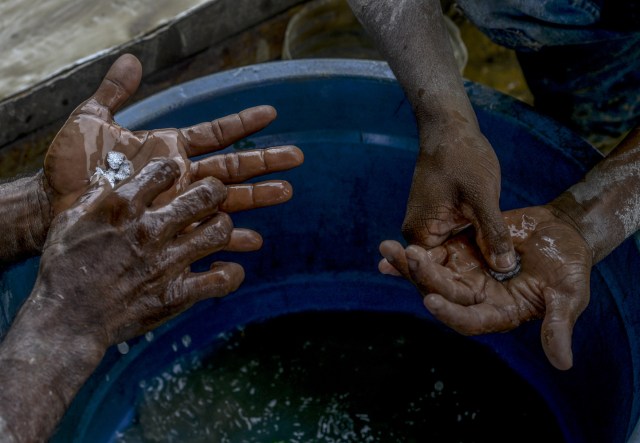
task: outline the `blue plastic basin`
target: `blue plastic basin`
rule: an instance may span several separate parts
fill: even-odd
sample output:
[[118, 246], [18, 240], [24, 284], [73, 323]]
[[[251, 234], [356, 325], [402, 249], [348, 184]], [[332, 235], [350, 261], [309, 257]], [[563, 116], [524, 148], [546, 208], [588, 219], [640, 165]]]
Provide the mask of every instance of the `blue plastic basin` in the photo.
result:
[[[262, 233], [266, 243], [260, 252], [245, 254], [219, 254], [216, 258], [242, 262], [248, 277], [239, 291], [223, 299], [206, 301], [155, 331], [155, 340], [134, 339], [126, 356], [111, 348], [100, 367], [75, 399], [53, 441], [107, 441], [130, 420], [138, 382], [181, 355], [210, 345], [217, 335], [244, 325], [298, 312], [319, 311], [367, 311], [405, 314], [436, 323], [426, 311], [415, 289], [403, 280], [378, 275], [378, 243], [384, 239], [398, 239], [418, 146], [415, 122], [410, 106], [386, 64], [378, 62], [339, 60], [305, 60], [252, 66], [202, 78], [170, 89], [130, 107], [116, 117], [122, 125], [134, 129], [187, 126], [261, 104], [275, 105], [279, 115], [273, 124], [234, 149], [294, 144], [305, 151], [305, 165], [292, 171], [275, 174], [292, 182], [295, 196], [288, 204], [234, 215], [235, 226], [250, 227]], [[549, 366], [540, 346], [539, 322], [531, 322], [509, 333], [467, 338], [487, 347], [540, 392], [557, 418], [568, 442], [621, 443], [628, 441], [640, 414], [638, 399], [640, 299], [635, 288], [640, 287], [639, 256], [635, 243], [629, 239], [593, 270], [591, 303], [576, 325], [574, 340], [574, 368], [564, 373]], [[594, 149], [571, 132], [516, 100], [476, 84], [467, 83], [467, 89], [483, 130], [497, 152], [502, 166], [502, 209], [544, 204], [583, 176], [601, 157]], [[1, 282], [3, 331], [31, 288], [37, 271], [37, 260], [26, 261], [5, 272]], [[171, 347], [187, 332], [193, 341], [189, 349]], [[210, 260], [204, 260], [195, 267], [203, 269]]]

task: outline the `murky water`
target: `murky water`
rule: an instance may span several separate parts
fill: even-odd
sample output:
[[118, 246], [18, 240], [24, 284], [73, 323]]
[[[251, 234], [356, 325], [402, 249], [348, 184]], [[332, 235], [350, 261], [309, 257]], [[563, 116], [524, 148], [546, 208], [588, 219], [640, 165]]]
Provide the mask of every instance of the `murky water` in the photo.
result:
[[0, 5], [0, 100], [24, 90], [62, 70], [98, 53], [122, 44], [150, 31], [192, 8], [205, 3], [210, 0], [49, 0], [43, 1], [1, 0]]
[[445, 335], [412, 318], [361, 314], [303, 314], [252, 326], [233, 336], [210, 358], [177, 361], [159, 375], [140, 383], [140, 399], [134, 423], [116, 438], [119, 443], [150, 442], [288, 443], [415, 442], [520, 442], [563, 442], [556, 423], [543, 401], [531, 387], [483, 349], [455, 335]]

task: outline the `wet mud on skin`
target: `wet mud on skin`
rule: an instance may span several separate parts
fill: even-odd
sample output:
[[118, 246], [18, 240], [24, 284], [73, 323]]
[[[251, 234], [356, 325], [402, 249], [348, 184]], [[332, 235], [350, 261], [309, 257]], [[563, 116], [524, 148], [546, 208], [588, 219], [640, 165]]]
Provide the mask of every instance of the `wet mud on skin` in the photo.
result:
[[482, 347], [455, 334], [444, 333], [420, 320], [402, 315], [362, 313], [307, 313], [284, 317], [261, 324], [251, 325], [229, 337], [214, 353], [207, 356], [175, 362], [154, 377], [140, 382], [139, 399], [133, 425], [118, 435], [117, 442], [299, 442], [444, 442], [513, 442], [516, 435], [519, 442], [563, 442], [557, 423], [545, 404], [533, 388]]

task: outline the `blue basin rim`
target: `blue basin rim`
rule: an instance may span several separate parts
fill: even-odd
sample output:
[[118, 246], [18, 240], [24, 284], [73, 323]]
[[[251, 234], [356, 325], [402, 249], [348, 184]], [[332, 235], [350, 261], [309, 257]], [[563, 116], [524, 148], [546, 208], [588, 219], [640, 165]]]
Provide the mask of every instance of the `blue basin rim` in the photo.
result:
[[[325, 59], [272, 62], [219, 73], [179, 85], [126, 108], [115, 119], [130, 130], [186, 126], [232, 113], [253, 105], [273, 104], [280, 117], [267, 128], [229, 150], [297, 143], [305, 153], [305, 164], [295, 170], [273, 175], [293, 183], [294, 199], [285, 205], [233, 215], [235, 225], [257, 229], [266, 238], [263, 250], [248, 255], [216, 254], [215, 260], [240, 261], [247, 271], [247, 279], [239, 291], [222, 299], [203, 302], [155, 331], [158, 340], [188, 326], [191, 320], [217, 312], [229, 312], [229, 318], [240, 319], [250, 310], [252, 322], [305, 309], [322, 310], [323, 303], [333, 309], [349, 310], [403, 311], [433, 322], [412, 287], [405, 282], [386, 280], [375, 271], [378, 241], [387, 238], [401, 239], [399, 232], [417, 149], [417, 132], [412, 110], [386, 63], [360, 60]], [[634, 241], [629, 239], [593, 269], [591, 303], [579, 320], [574, 335], [575, 367], [565, 373], [550, 368], [539, 345], [539, 322], [529, 322], [512, 332], [470, 338], [492, 349], [547, 399], [557, 416], [570, 409], [584, 422], [579, 426], [569, 416], [562, 425], [571, 442], [627, 442], [640, 415], [640, 299], [635, 289], [640, 287], [640, 255]], [[496, 150], [503, 170], [502, 209], [545, 203], [582, 177], [602, 156], [576, 134], [511, 97], [475, 83], [464, 82], [483, 131]], [[53, 441], [83, 441], [91, 435], [92, 421], [109, 401], [110, 390], [125, 391], [128, 366], [155, 346], [141, 338], [130, 341], [131, 352], [124, 356], [111, 348], [101, 365], [76, 398]], [[37, 258], [10, 268], [0, 277], [0, 334], [4, 333], [17, 308], [28, 295], [37, 271]], [[309, 299], [303, 300], [286, 291], [287, 285], [307, 281], [311, 287]], [[370, 285], [371, 298], [352, 298], [347, 287], [357, 287], [358, 278]], [[344, 282], [344, 289], [326, 297], [318, 287]], [[212, 259], [204, 259], [193, 266], [195, 270], [207, 269]], [[326, 211], [328, 197], [338, 212], [333, 216]], [[281, 244], [293, 244], [295, 250], [283, 252]], [[393, 292], [396, 305], [390, 307], [388, 294]]]

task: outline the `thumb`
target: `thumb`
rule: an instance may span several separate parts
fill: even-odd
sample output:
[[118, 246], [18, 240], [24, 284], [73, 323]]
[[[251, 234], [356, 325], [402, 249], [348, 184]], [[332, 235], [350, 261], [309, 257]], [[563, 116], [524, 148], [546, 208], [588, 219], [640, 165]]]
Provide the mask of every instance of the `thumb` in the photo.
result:
[[[555, 289], [549, 288], [544, 288], [543, 293], [546, 307], [546, 311], [541, 328], [541, 338], [543, 350], [551, 364], [558, 369], [562, 370], [566, 370], [571, 368], [573, 364], [572, 343], [572, 333], [577, 319], [584, 309], [581, 303], [576, 303], [577, 297], [571, 297], [558, 293]], [[588, 288], [582, 290], [588, 290]]]
[[115, 61], [105, 76], [102, 82], [94, 94], [93, 97], [96, 101], [110, 110], [113, 114], [122, 107], [125, 103], [136, 91], [140, 83], [142, 74], [142, 68], [139, 60], [131, 54], [124, 54]]
[[505, 273], [515, 269], [517, 262], [516, 255], [510, 234], [503, 216], [496, 199], [495, 204], [489, 203], [473, 209], [476, 211], [469, 217], [476, 230], [476, 241], [487, 264], [496, 272]]

